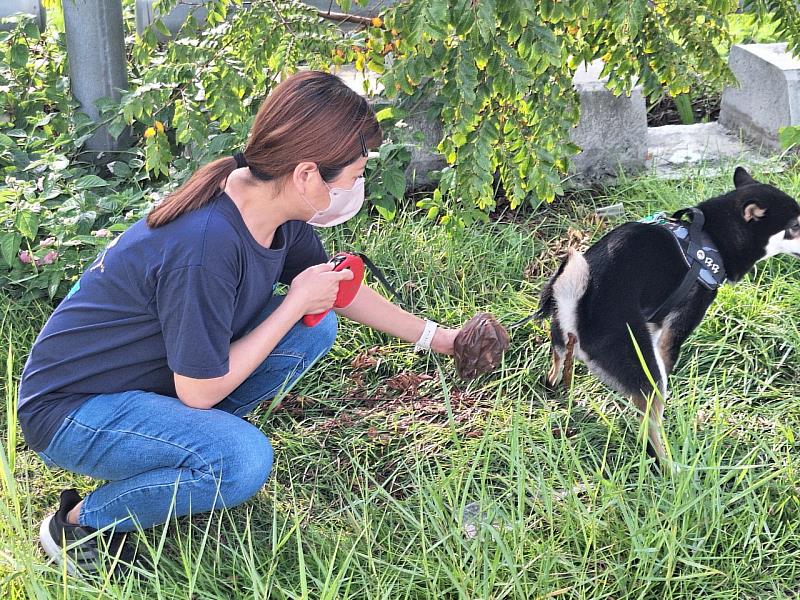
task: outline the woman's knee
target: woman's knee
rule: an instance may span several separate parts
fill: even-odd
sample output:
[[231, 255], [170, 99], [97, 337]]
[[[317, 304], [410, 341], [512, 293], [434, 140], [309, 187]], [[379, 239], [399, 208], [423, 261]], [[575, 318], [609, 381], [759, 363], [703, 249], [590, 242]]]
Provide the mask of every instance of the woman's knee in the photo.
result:
[[267, 481], [271, 472], [273, 463], [273, 448], [267, 437], [260, 430], [254, 426], [247, 424], [233, 442], [228, 445], [220, 476], [220, 495], [225, 505], [229, 507], [242, 503], [257, 493]]
[[338, 320], [335, 312], [331, 310], [326, 315], [317, 325], [309, 329], [309, 349], [306, 354], [309, 361], [313, 361], [325, 354], [331, 349], [335, 341], [338, 329]]

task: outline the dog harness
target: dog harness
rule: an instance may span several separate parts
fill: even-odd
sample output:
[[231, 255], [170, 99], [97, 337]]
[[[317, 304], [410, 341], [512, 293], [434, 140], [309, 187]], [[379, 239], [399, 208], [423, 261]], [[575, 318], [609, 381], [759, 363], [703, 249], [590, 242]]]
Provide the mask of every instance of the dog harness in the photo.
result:
[[[710, 237], [703, 229], [705, 218], [702, 212], [696, 208], [681, 209], [670, 216], [662, 212], [643, 219], [640, 222], [661, 226], [671, 233], [679, 248], [689, 270], [676, 290], [647, 318], [648, 322], [659, 321], [671, 311], [673, 307], [685, 299], [694, 283], [698, 282], [707, 289], [715, 292], [726, 280], [726, 273], [720, 252], [715, 247]], [[692, 217], [689, 222], [682, 220], [686, 216]]]

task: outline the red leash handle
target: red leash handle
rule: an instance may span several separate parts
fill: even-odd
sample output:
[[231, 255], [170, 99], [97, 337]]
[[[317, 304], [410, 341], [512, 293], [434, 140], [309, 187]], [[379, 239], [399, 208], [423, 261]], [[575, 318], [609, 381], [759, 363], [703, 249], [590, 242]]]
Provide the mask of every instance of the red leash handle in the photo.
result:
[[[345, 269], [350, 269], [354, 275], [351, 280], [343, 280], [339, 282], [339, 289], [333, 307], [338, 308], [342, 308], [348, 306], [354, 299], [361, 285], [364, 275], [364, 261], [356, 254], [345, 252], [341, 252], [332, 257], [329, 262], [334, 265], [333, 271], [341, 271]], [[326, 315], [329, 310], [319, 313], [305, 315], [302, 320], [306, 326], [312, 327], [319, 323]]]

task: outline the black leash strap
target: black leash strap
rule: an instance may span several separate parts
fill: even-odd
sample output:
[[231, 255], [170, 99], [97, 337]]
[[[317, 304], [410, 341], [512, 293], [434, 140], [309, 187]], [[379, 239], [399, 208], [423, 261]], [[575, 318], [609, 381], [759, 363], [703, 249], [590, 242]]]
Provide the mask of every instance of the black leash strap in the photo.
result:
[[[684, 299], [689, 292], [692, 286], [696, 283], [698, 275], [703, 267], [702, 263], [694, 257], [692, 257], [692, 264], [678, 288], [673, 291], [667, 298], [647, 319], [648, 322], [656, 322], [661, 320], [680, 302]], [[678, 211], [672, 215], [672, 219], [680, 220], [684, 215], [691, 214], [692, 218], [691, 222], [688, 227], [690, 243], [699, 244], [701, 239], [701, 233], [705, 222], [705, 218], [703, 214], [699, 209], [693, 208], [689, 208]]]
[[363, 253], [354, 253], [361, 258], [367, 267], [389, 293], [395, 302], [407, 310], [409, 309], [408, 305], [403, 301], [396, 289], [392, 286], [379, 268]]
[[[399, 293], [389, 282], [379, 267], [377, 267], [364, 253], [354, 253], [362, 259], [365, 265], [375, 277], [379, 280], [382, 285], [389, 293], [393, 301], [405, 309], [410, 311], [408, 304], [403, 301]], [[537, 318], [536, 312], [507, 326], [506, 329], [511, 330], [527, 323]]]
[[526, 324], [536, 319], [537, 319], [537, 313], [535, 312], [530, 314], [530, 315], [512, 323], [506, 326], [505, 326], [507, 330], [511, 330]]

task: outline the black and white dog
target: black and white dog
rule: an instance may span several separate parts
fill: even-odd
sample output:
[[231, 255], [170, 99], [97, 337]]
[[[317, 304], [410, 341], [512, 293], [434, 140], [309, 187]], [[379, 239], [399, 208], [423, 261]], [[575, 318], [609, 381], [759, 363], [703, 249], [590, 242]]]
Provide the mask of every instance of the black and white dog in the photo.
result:
[[[723, 281], [738, 282], [759, 260], [784, 252], [800, 258], [800, 207], [796, 201], [773, 186], [757, 182], [740, 166], [734, 173], [735, 190], [703, 202], [696, 207], [652, 223], [630, 222], [613, 229], [582, 254], [572, 249], [542, 291], [537, 317], [551, 317], [552, 367], [547, 376], [549, 386], [563, 380], [569, 388], [573, 354], [604, 382], [631, 400], [643, 417], [648, 416], [648, 452], [663, 460], [665, 453], [661, 438], [661, 424], [668, 377], [678, 357], [682, 343], [699, 324]], [[644, 361], [657, 390], [642, 367]]]

